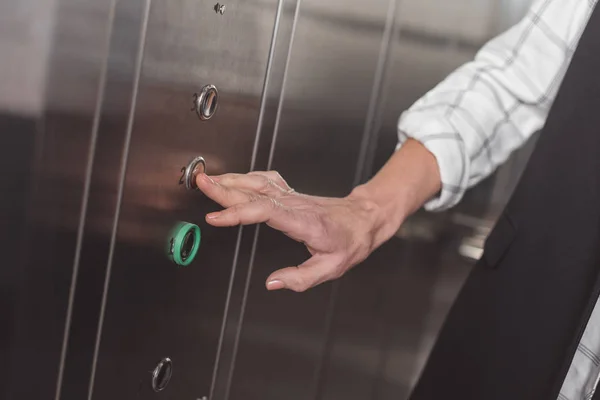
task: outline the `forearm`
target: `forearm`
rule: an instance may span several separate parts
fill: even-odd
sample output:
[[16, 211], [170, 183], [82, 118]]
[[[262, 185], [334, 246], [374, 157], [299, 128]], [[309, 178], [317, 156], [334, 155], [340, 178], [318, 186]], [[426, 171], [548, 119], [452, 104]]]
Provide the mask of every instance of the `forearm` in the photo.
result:
[[368, 182], [355, 188], [350, 197], [360, 198], [373, 203], [374, 217], [381, 220], [377, 242], [385, 241], [395, 233], [406, 218], [417, 210], [428, 200], [437, 194], [441, 188], [440, 172], [436, 159], [422, 144], [415, 140], [408, 139], [400, 149], [396, 151], [380, 171]]
[[[424, 144], [437, 160], [443, 184], [440, 193], [425, 204], [427, 210], [437, 211], [451, 208], [459, 202], [467, 189], [475, 185], [490, 174], [508, 158], [511, 152], [523, 145], [530, 136], [542, 126], [572, 54], [591, 9], [588, 3], [575, 0], [552, 1], [536, 0], [527, 16], [518, 24], [489, 42], [478, 52], [474, 60], [460, 67], [403, 113], [398, 124], [399, 139], [401, 143], [408, 138], [413, 138]], [[542, 27], [551, 27], [552, 36]], [[565, 44], [557, 47], [556, 40]]]

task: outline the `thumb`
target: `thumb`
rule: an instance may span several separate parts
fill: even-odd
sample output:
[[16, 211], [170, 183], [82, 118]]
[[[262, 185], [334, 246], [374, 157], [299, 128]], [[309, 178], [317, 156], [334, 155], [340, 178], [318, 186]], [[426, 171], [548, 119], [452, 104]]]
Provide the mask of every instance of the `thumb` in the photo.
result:
[[316, 255], [297, 267], [291, 267], [280, 269], [269, 276], [266, 286], [268, 290], [288, 289], [297, 292], [303, 292], [337, 276], [338, 264], [332, 256], [328, 255]]

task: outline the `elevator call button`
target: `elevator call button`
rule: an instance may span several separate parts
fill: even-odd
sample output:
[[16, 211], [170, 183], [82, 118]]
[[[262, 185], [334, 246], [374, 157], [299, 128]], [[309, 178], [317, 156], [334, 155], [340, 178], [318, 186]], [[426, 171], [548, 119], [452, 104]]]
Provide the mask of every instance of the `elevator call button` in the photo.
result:
[[186, 222], [179, 222], [172, 230], [169, 236], [167, 253], [169, 258], [176, 264], [180, 266], [187, 266], [191, 264], [196, 256], [197, 255], [201, 240], [201, 230], [197, 225]]

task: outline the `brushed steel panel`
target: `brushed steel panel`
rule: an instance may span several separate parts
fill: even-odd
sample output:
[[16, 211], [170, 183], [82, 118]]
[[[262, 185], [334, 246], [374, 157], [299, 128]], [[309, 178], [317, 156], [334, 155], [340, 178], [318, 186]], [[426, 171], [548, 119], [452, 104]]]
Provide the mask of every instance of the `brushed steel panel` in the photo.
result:
[[458, 0], [451, 2], [441, 2], [437, 0], [430, 0], [414, 1], [410, 0], [400, 2], [401, 14], [397, 15], [399, 23], [421, 31], [432, 32], [445, 36], [467, 38], [471, 40], [481, 41], [489, 37], [493, 21], [498, 18], [497, 10], [498, 0]]
[[[257, 130], [257, 137], [253, 151], [252, 170], [267, 170], [270, 160], [270, 152], [279, 118], [279, 111], [283, 98], [283, 90], [293, 35], [296, 25], [300, 2], [296, 0], [279, 0], [271, 44], [269, 62], [265, 73], [266, 77], [261, 104], [261, 110]], [[253, 270], [252, 265], [256, 249], [256, 241], [260, 227], [256, 226], [240, 228], [242, 232], [237, 263], [239, 265], [233, 277], [226, 323], [223, 333], [223, 343], [214, 378], [215, 380], [210, 398], [216, 398], [225, 399], [229, 398], [236, 365], [236, 358], [239, 347], [246, 306], [248, 292]]]
[[0, 66], [0, 109], [16, 114], [38, 116], [42, 113], [44, 105], [44, 96], [53, 29], [55, 23], [57, 0], [22, 0], [20, 1], [4, 1], [0, 3], [0, 52], [2, 59]]
[[69, 318], [70, 295], [77, 256], [82, 209], [86, 203], [85, 197], [91, 138], [94, 134], [96, 107], [99, 101], [103, 62], [107, 52], [107, 32], [110, 26], [111, 1], [27, 0], [1, 3], [0, 51], [3, 57], [0, 69], [0, 122], [3, 141], [0, 152], [4, 171], [16, 171], [3, 175], [1, 208], [2, 220], [2, 246], [3, 258], [1, 300], [0, 351], [5, 357], [1, 372], [0, 399], [53, 399], [59, 385], [65, 338], [65, 325]]
[[[383, 0], [370, 2], [368, 7], [357, 1], [328, 1], [302, 0], [283, 86], [282, 101], [276, 123], [270, 163], [266, 168], [278, 170], [296, 190], [323, 195], [343, 195], [351, 191], [355, 178], [356, 165], [366, 122], [377, 68], [388, 2]], [[295, 243], [280, 233], [261, 226], [253, 260], [244, 321], [229, 398], [294, 399], [317, 398], [321, 389], [320, 373], [326, 344], [327, 308], [332, 298], [331, 283], [299, 295], [292, 293], [267, 293], [264, 287], [265, 278], [275, 269], [300, 263], [310, 256], [301, 244]]]
[[[333, 336], [330, 360], [325, 370], [324, 399], [400, 399], [407, 398], [423, 366], [443, 320], [472, 264], [472, 260], [462, 258], [458, 251], [463, 239], [473, 235], [477, 225], [494, 218], [490, 207], [505, 198], [507, 188], [498, 186], [496, 177], [492, 177], [467, 194], [461, 205], [450, 211], [441, 214], [420, 212], [409, 219], [396, 236], [342, 280], [332, 330]], [[500, 1], [461, 1], [451, 7], [443, 1], [404, 1], [397, 3], [395, 32], [386, 68], [382, 94], [373, 125], [371, 148], [367, 150], [367, 177], [377, 171], [393, 153], [397, 140], [397, 123], [400, 113], [457, 67], [470, 60], [481, 44], [491, 36], [500, 25], [496, 19], [505, 14], [494, 14], [502, 5]], [[475, 221], [475, 226], [456, 223], [456, 215], [468, 216]], [[515, 180], [514, 171], [504, 182]]]
[[[251, 165], [277, 2], [259, 3], [244, 1], [228, 1], [223, 16], [214, 12], [212, 2], [184, 0], [152, 0], [146, 30], [144, 54], [128, 153], [113, 251], [109, 264], [105, 311], [101, 324], [101, 333], [92, 399], [134, 398], [153, 398], [149, 373], [160, 359], [168, 356], [173, 362], [173, 378], [163, 394], [168, 397], [197, 399], [209, 395], [213, 378], [213, 367], [217, 356], [231, 277], [236, 268], [236, 252], [246, 239], [252, 241], [252, 232], [242, 240], [238, 229], [215, 229], [204, 223], [204, 214], [219, 207], [198, 192], [188, 191], [178, 185], [181, 167], [198, 154], [206, 158], [208, 173], [247, 172]], [[170, 228], [179, 220], [199, 224], [202, 230], [202, 244], [196, 261], [188, 267], [178, 268], [165, 258], [164, 249]], [[191, 110], [192, 94], [207, 84], [214, 84], [220, 91], [219, 111], [211, 120], [202, 123]], [[123, 112], [117, 103], [115, 116]], [[119, 75], [108, 75], [116, 80]]]
[[93, 141], [93, 151], [87, 191], [88, 200], [85, 209], [85, 220], [81, 227], [79, 256], [76, 262], [76, 272], [67, 330], [68, 343], [65, 350], [64, 366], [57, 398], [64, 399], [87, 399], [93, 380], [97, 337], [101, 316], [106, 277], [110, 270], [113, 232], [119, 215], [120, 191], [123, 171], [125, 167], [131, 128], [132, 113], [137, 100], [136, 91], [141, 65], [144, 35], [149, 4], [146, 0], [114, 2], [109, 50], [105, 65], [105, 74], [101, 102], [98, 107], [98, 126]]

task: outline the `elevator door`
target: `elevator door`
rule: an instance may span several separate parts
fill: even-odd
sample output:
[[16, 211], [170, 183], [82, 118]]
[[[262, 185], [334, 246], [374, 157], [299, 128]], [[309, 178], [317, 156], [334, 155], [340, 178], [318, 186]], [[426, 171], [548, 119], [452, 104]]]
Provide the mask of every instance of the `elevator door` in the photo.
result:
[[[142, 7], [147, 17], [141, 28], [145, 42], [137, 95], [133, 110], [132, 127], [112, 258], [109, 262], [104, 316], [101, 320], [98, 355], [91, 398], [98, 400], [170, 398], [197, 400], [209, 395], [214, 365], [217, 356], [222, 322], [237, 249], [238, 229], [214, 229], [204, 223], [204, 215], [219, 208], [197, 190], [188, 190], [180, 184], [181, 168], [197, 156], [204, 157], [208, 173], [247, 172], [250, 168], [259, 115], [260, 103], [276, 11], [276, 1], [253, 2], [241, 0], [229, 0], [222, 7], [214, 2], [191, 0], [147, 0]], [[166, 256], [171, 230], [180, 221], [196, 224], [201, 230], [200, 248], [195, 258], [188, 266], [178, 266]], [[193, 95], [207, 85], [214, 85], [218, 91], [218, 104], [214, 116], [204, 121], [192, 110]], [[167, 357], [172, 364], [172, 370], [154, 370]], [[152, 388], [153, 372], [159, 386]]]

